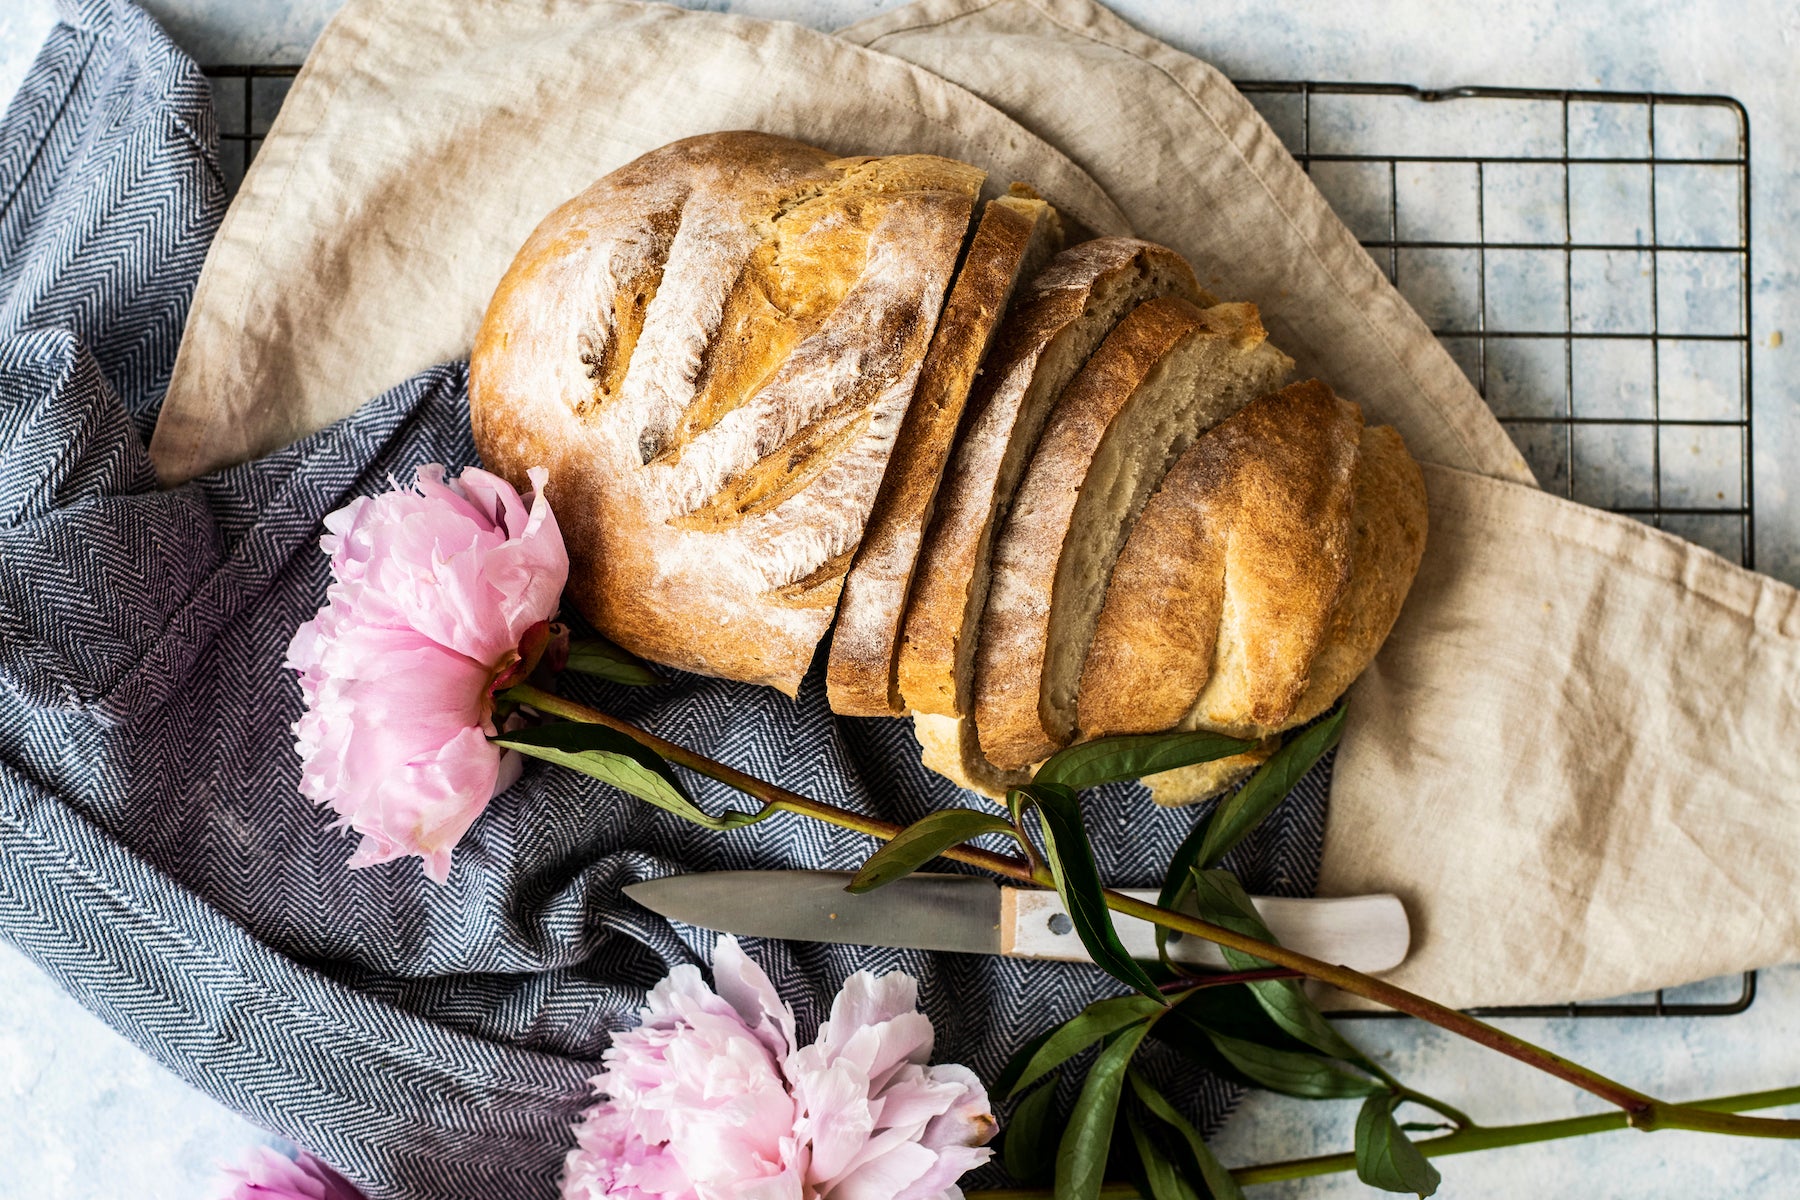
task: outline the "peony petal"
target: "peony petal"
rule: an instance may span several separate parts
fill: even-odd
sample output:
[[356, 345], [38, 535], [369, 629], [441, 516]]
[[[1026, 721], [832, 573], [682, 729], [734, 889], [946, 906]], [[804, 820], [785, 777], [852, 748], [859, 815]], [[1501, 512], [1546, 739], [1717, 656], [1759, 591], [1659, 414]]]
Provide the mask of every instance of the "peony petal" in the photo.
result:
[[805, 1195], [801, 1179], [796, 1171], [786, 1171], [779, 1175], [740, 1184], [730, 1192], [719, 1195], [719, 1200], [801, 1200]]
[[922, 1137], [922, 1143], [930, 1147], [941, 1148], [954, 1145], [981, 1146], [991, 1140], [997, 1130], [997, 1122], [992, 1114], [990, 1100], [983, 1084], [973, 1072], [959, 1064], [941, 1064], [926, 1068], [933, 1084], [960, 1088], [960, 1096], [943, 1115], [933, 1120]]
[[798, 1128], [811, 1142], [812, 1166], [809, 1176], [816, 1181], [835, 1179], [854, 1163], [875, 1129], [875, 1119], [870, 1110], [868, 1079], [848, 1065], [838, 1064], [794, 1080], [796, 1096], [805, 1113]]
[[[879, 1024], [856, 1029], [845, 1040], [839, 1033], [845, 1026], [835, 1021], [832, 1039], [836, 1043], [836, 1057], [854, 1062], [870, 1079], [872, 1092], [883, 1087], [890, 1076], [901, 1067], [918, 1065], [927, 1061], [934, 1042], [934, 1032], [928, 1018], [917, 1012], [905, 1012]], [[821, 1044], [827, 1043], [822, 1029]]]
[[439, 749], [419, 757], [384, 775], [377, 786], [364, 793], [355, 808], [336, 808], [365, 839], [348, 865], [357, 868], [416, 853], [424, 858], [428, 876], [440, 884], [447, 880], [451, 850], [484, 809], [493, 795], [499, 768], [499, 752], [477, 728], [466, 728]]
[[350, 864], [360, 866], [418, 854], [431, 878], [446, 879], [452, 849], [492, 796], [518, 778], [523, 762], [486, 742], [493, 729], [490, 687], [498, 667], [515, 658], [524, 631], [554, 617], [567, 576], [567, 555], [543, 492], [547, 477], [536, 470], [530, 507], [501, 478], [476, 468], [447, 483], [441, 465], [420, 467], [412, 487], [357, 499], [326, 517], [321, 546], [331, 557], [333, 578], [325, 607], [290, 640], [285, 664], [298, 672], [307, 711], [294, 726], [304, 796], [330, 807], [364, 838]]
[[324, 1163], [301, 1150], [292, 1160], [267, 1147], [259, 1146], [252, 1149], [241, 1167], [225, 1169], [225, 1174], [235, 1184], [223, 1200], [365, 1200], [360, 1192]]
[[768, 1047], [778, 1060], [785, 1060], [797, 1043], [795, 1018], [791, 1009], [782, 1001], [765, 972], [745, 954], [736, 938], [728, 934], [720, 938], [714, 952], [714, 976], [719, 996], [725, 1000]]
[[893, 1200], [930, 1173], [938, 1165], [938, 1155], [916, 1144], [903, 1142], [857, 1167], [851, 1173], [818, 1190], [819, 1200]]
[[993, 1151], [986, 1147], [953, 1147], [939, 1152], [936, 1165], [910, 1185], [894, 1195], [891, 1200], [962, 1200], [963, 1193], [956, 1183], [961, 1177], [992, 1159]]
[[875, 1105], [877, 1118], [882, 1129], [902, 1129], [910, 1140], [922, 1140], [929, 1125], [963, 1099], [964, 1090], [960, 1085], [946, 1081], [936, 1081], [922, 1068], [910, 1064], [879, 1091]]
[[613, 1195], [631, 1200], [961, 1200], [956, 1180], [992, 1155], [981, 1143], [993, 1134], [993, 1123], [980, 1082], [961, 1066], [927, 1067], [915, 1060], [931, 1043], [930, 1023], [914, 1009], [917, 984], [903, 976], [854, 975], [840, 994], [817, 1042], [793, 1051], [793, 1013], [735, 939], [724, 937], [714, 956], [715, 993], [693, 967], [679, 966], [649, 992], [638, 1028], [618, 1034], [604, 1056], [606, 1070], [592, 1081], [605, 1099], [586, 1115], [565, 1175], [564, 1197], [574, 1200]]
[[[887, 1022], [904, 1015], [916, 1015], [917, 981], [901, 972], [893, 972], [878, 978], [866, 971], [859, 971], [848, 978], [833, 1003], [830, 1020], [821, 1026], [818, 1042], [831, 1048], [834, 1055], [842, 1052], [842, 1047], [861, 1030]], [[931, 1046], [928, 1021], [926, 1020], [922, 1056], [915, 1061], [923, 1062], [928, 1058]], [[922, 1047], [915, 1046], [911, 1052], [917, 1053]]]

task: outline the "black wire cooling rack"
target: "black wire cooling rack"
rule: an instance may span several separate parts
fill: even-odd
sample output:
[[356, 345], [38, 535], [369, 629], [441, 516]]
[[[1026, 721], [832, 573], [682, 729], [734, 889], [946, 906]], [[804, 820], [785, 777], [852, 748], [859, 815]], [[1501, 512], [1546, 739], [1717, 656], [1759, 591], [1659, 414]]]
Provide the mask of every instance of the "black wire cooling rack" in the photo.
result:
[[[1743, 105], [1728, 97], [1473, 87], [1431, 91], [1403, 85], [1240, 80], [1237, 85], [1264, 116], [1384, 271], [1426, 320], [1486, 399], [1547, 490], [1663, 527], [1748, 566], [1753, 566], [1749, 126]], [[211, 66], [226, 183], [234, 192], [291, 86], [295, 66]], [[1481, 1015], [1551, 1017], [1720, 1016], [1746, 1011], [1756, 997], [1753, 973], [1613, 1001], [1474, 1010]]]

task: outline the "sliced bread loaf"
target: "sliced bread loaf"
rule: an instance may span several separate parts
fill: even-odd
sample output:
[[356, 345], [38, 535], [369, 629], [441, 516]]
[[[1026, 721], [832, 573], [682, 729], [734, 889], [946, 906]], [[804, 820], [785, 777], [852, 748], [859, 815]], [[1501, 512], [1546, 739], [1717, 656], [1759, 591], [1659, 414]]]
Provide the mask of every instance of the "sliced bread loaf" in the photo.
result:
[[840, 597], [827, 668], [828, 701], [833, 711], [849, 716], [895, 715], [902, 711], [895, 679], [901, 624], [920, 546], [973, 384], [1018, 284], [1035, 276], [1061, 247], [1061, 226], [1054, 208], [1031, 195], [1009, 195], [987, 203], [934, 333], [913, 398], [895, 440], [889, 464]]
[[1220, 304], [1202, 310], [1175, 296], [1146, 301], [1118, 325], [1058, 399], [995, 544], [990, 588], [977, 642], [974, 693], [979, 743], [986, 758], [1001, 770], [1021, 770], [1067, 744], [1075, 732], [1082, 667], [1102, 609], [1116, 560], [1153, 489], [1196, 437], [1290, 376], [1293, 362], [1268, 343], [1254, 304]]
[[1066, 249], [1029, 283], [1003, 327], [970, 400], [965, 424], [939, 488], [935, 511], [917, 563], [903, 623], [897, 681], [906, 708], [957, 718], [968, 713], [977, 628], [988, 590], [990, 546], [1053, 402], [1115, 325], [1142, 301], [1168, 294], [1210, 304], [1183, 258], [1164, 247], [1130, 238], [1100, 238]]

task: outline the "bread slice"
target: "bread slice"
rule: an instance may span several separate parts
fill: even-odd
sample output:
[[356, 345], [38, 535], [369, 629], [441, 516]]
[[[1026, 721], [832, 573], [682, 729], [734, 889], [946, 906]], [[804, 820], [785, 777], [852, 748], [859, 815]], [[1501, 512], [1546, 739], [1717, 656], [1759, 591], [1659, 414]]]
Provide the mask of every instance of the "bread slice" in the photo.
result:
[[969, 712], [976, 629], [987, 594], [991, 543], [1053, 402], [1113, 327], [1141, 301], [1175, 294], [1195, 302], [1212, 303], [1195, 281], [1191, 268], [1176, 252], [1135, 238], [1100, 238], [1064, 250], [1027, 287], [1001, 331], [970, 402], [964, 428], [940, 486], [935, 511], [919, 557], [903, 623], [897, 682], [905, 706], [913, 711], [959, 718]]
[[542, 466], [571, 558], [568, 598], [599, 631], [643, 657], [679, 668], [796, 691], [835, 610], [841, 584], [875, 498], [965, 240], [982, 171], [930, 154], [848, 159], [771, 134], [733, 132], [702, 135], [662, 147], [609, 174], [545, 219], [517, 255], [489, 306], [471, 358], [471, 415], [476, 445], [486, 465], [522, 487], [531, 467]]
[[829, 706], [839, 714], [864, 716], [895, 715], [901, 711], [896, 671], [902, 617], [921, 542], [971, 389], [1018, 284], [1035, 276], [1061, 247], [1062, 230], [1055, 210], [1041, 199], [1016, 193], [987, 203], [939, 321], [851, 569], [845, 577], [832, 636], [826, 676]]
[[1087, 737], [1201, 727], [1257, 738], [1282, 727], [1295, 710], [1351, 573], [1352, 499], [1362, 421], [1361, 412], [1315, 379], [1263, 396], [1192, 444], [1150, 500], [1119, 558], [1083, 669], [1079, 703], [1079, 725]]
[[981, 752], [974, 721], [969, 718], [948, 717], [936, 714], [913, 713], [914, 732], [920, 744], [922, 764], [962, 787], [997, 801], [1003, 800], [1008, 790], [1030, 781], [1032, 771], [1004, 771], [992, 765]]
[[990, 590], [976, 649], [975, 716], [983, 755], [1001, 770], [1021, 770], [1067, 744], [1075, 732], [1082, 667], [1102, 609], [1115, 562], [1153, 489], [1197, 436], [1288, 378], [1294, 363], [1268, 342], [1254, 304], [1221, 304], [1201, 310], [1178, 297], [1144, 302], [1118, 325], [1057, 401], [995, 546]]

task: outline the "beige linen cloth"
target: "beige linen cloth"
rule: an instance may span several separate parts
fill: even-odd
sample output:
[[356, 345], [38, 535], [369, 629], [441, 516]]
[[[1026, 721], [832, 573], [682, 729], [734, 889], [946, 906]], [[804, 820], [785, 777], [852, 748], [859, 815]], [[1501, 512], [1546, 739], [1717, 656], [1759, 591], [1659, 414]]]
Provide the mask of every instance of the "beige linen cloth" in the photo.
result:
[[1096, 233], [1136, 232], [1182, 250], [1216, 292], [1258, 302], [1278, 345], [1402, 434], [1426, 467], [1432, 525], [1423, 569], [1392, 638], [1356, 688], [1335, 778], [1320, 892], [1397, 891], [1415, 921], [1414, 953], [1392, 979], [1452, 1004], [1541, 1002], [1615, 995], [1800, 957], [1800, 593], [1641, 524], [1546, 496], [1465, 378], [1346, 230], [1254, 110], [1214, 68], [1136, 32], [1091, 0], [926, 0], [828, 36], [785, 24], [630, 3], [551, 0], [353, 0], [318, 41], [206, 260], [152, 453], [170, 483], [283, 445], [432, 363], [465, 356], [493, 286], [536, 221], [605, 171], [673, 138], [724, 128], [760, 128], [849, 152], [932, 151], [984, 165], [997, 185], [1023, 178]]

